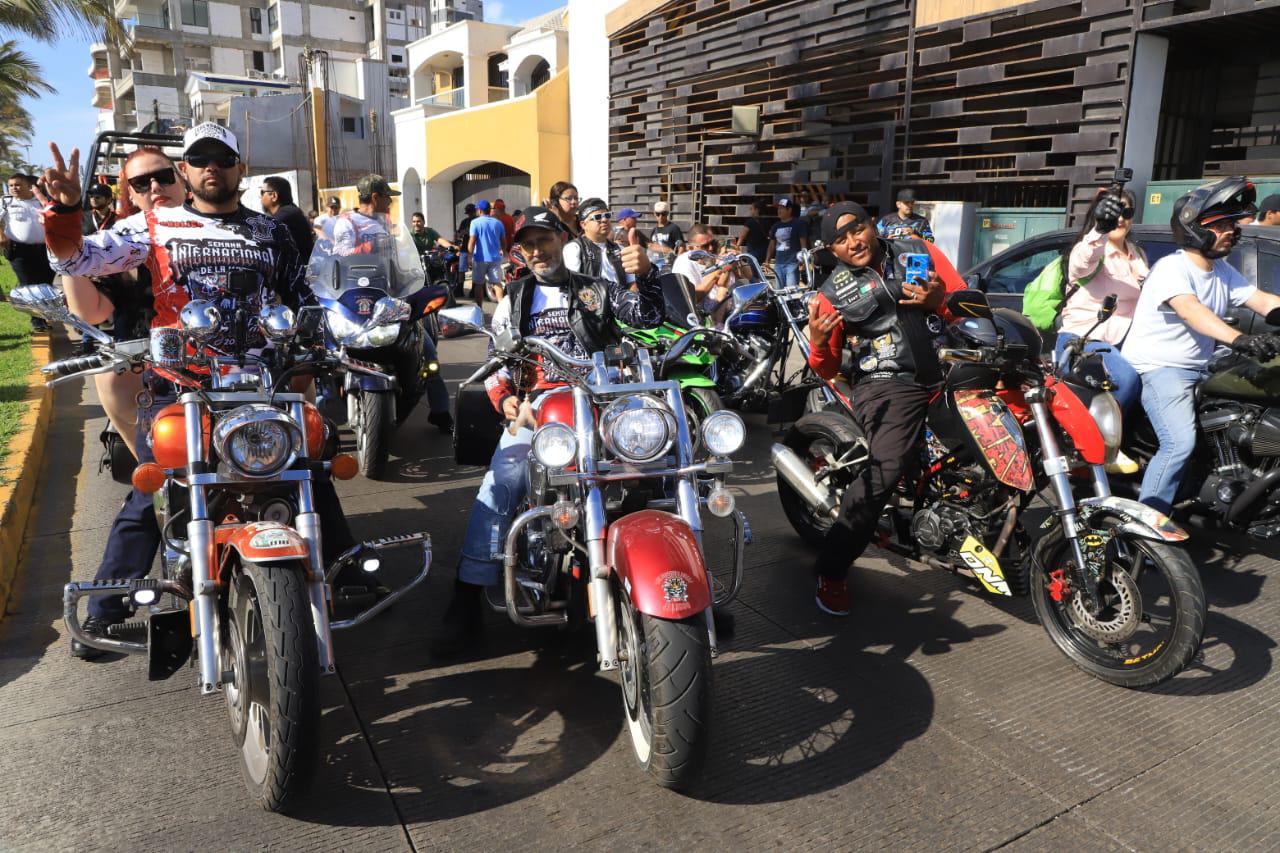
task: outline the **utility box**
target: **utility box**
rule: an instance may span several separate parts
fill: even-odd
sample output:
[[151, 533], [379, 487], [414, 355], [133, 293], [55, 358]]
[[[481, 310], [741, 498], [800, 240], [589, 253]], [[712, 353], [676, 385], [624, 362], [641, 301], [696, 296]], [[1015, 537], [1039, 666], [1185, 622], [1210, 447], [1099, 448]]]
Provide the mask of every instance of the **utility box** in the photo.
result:
[[1014, 245], [1037, 235], [1065, 227], [1066, 210], [1049, 208], [979, 208], [976, 212], [977, 225], [974, 233], [972, 264], [978, 264]]
[[[1142, 224], [1168, 225], [1172, 215], [1173, 204], [1179, 197], [1200, 186], [1220, 180], [1220, 178], [1201, 178], [1184, 180], [1156, 181], [1148, 183], [1144, 196], [1139, 201]], [[1249, 177], [1256, 187], [1258, 204], [1269, 195], [1280, 192], [1280, 176]]]
[[952, 262], [958, 271], [969, 269], [973, 264], [974, 237], [977, 220], [978, 204], [974, 202], [936, 201], [921, 201], [916, 204], [915, 211], [928, 219], [934, 235], [935, 243]]

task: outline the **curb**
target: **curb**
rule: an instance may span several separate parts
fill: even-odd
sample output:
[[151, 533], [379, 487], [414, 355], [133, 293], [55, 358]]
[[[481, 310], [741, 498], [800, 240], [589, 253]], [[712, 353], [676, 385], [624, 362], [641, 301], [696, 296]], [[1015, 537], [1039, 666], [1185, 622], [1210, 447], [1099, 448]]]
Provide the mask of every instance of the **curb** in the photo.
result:
[[8, 454], [0, 465], [0, 475], [4, 482], [0, 483], [0, 620], [4, 616], [16, 581], [17, 569], [33, 504], [52, 406], [52, 390], [46, 387], [40, 368], [49, 363], [51, 352], [51, 338], [49, 333], [36, 333], [31, 336], [31, 350], [35, 365], [30, 378], [25, 403], [27, 407], [18, 430], [11, 440]]

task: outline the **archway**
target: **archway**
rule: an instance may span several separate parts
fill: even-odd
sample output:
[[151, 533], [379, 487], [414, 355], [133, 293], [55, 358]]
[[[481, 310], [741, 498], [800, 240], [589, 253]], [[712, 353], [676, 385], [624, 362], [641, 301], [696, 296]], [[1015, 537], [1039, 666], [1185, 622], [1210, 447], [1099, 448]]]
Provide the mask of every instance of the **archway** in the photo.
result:
[[525, 208], [531, 203], [530, 174], [519, 169], [499, 162], [490, 162], [473, 166], [452, 180], [454, 213], [456, 219], [461, 219], [466, 205], [484, 199], [491, 202], [499, 198], [504, 200], [509, 213]]
[[423, 183], [417, 170], [411, 167], [404, 172], [400, 180], [400, 188], [402, 195], [400, 201], [400, 212], [403, 225], [409, 226], [412, 213], [425, 211], [423, 205]]
[[518, 97], [532, 93], [540, 86], [549, 81], [551, 74], [551, 67], [549, 63], [544, 57], [534, 54], [525, 57], [514, 71], [514, 95]]

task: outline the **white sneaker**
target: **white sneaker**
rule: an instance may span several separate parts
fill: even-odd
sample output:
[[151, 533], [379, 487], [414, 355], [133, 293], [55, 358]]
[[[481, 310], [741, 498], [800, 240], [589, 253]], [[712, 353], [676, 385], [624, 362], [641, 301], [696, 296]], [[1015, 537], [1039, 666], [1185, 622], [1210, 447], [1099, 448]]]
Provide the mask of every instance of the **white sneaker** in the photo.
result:
[[1119, 451], [1114, 461], [1105, 465], [1105, 469], [1107, 473], [1125, 475], [1136, 474], [1140, 470], [1140, 466], [1136, 461], [1128, 457], [1123, 451]]

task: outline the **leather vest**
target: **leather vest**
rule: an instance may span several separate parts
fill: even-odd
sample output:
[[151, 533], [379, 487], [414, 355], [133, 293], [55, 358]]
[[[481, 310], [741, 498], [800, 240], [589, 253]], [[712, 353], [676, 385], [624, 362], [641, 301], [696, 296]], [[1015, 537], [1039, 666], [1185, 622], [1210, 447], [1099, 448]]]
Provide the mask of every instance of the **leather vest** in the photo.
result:
[[[621, 341], [621, 334], [614, 319], [609, 299], [609, 286], [607, 281], [571, 272], [567, 281], [559, 284], [569, 295], [568, 315], [570, 327], [578, 341], [591, 353], [600, 351]], [[526, 334], [532, 300], [538, 283], [535, 277], [530, 273], [512, 282], [506, 292], [511, 304], [511, 331], [516, 339]]]
[[623, 269], [621, 258], [621, 247], [611, 241], [607, 242], [604, 249], [594, 242], [584, 237], [578, 237], [573, 242], [579, 245], [582, 269], [578, 272], [583, 275], [598, 279], [603, 277], [603, 265], [607, 262], [611, 265], [619, 283], [625, 285], [627, 281], [627, 277]]
[[941, 382], [942, 374], [935, 348], [935, 340], [945, 327], [938, 314], [900, 305], [906, 273], [901, 256], [909, 253], [928, 254], [927, 245], [921, 240], [882, 241], [887, 260], [883, 273], [869, 267], [857, 268], [840, 262], [822, 285], [821, 291], [842, 316], [847, 342], [854, 354], [849, 379], [852, 385], [865, 378], [897, 378], [928, 386]]

